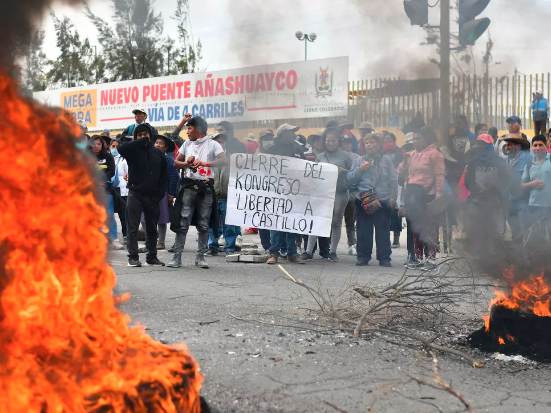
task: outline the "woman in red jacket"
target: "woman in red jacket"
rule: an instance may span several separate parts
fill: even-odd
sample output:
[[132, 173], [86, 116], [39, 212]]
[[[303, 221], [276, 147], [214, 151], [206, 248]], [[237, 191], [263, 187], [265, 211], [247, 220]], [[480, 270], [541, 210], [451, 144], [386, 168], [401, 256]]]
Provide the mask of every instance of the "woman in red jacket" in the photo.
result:
[[[445, 165], [443, 156], [436, 147], [436, 136], [431, 128], [423, 128], [421, 132], [414, 134], [412, 142], [415, 150], [404, 155], [404, 159], [398, 168], [399, 181], [405, 182], [404, 199], [407, 215], [413, 226], [415, 253], [415, 259], [409, 263], [408, 268], [422, 268], [428, 270], [435, 268], [436, 247], [434, 242], [437, 238], [437, 219], [426, 212], [426, 206], [435, 199], [443, 195], [445, 190]], [[428, 251], [428, 259], [422, 263], [425, 247]]]

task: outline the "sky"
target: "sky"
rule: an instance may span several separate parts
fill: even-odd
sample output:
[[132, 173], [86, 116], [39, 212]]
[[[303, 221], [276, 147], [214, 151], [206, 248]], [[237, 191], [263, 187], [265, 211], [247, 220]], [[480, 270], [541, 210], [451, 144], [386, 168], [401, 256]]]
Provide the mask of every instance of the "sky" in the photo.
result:
[[[434, 47], [418, 45], [424, 40], [424, 29], [411, 25], [403, 9], [403, 0], [190, 0], [191, 32], [195, 41], [201, 39], [203, 46], [202, 70], [212, 71], [267, 64], [304, 60], [304, 44], [295, 38], [295, 31], [317, 34], [316, 42], [308, 44], [308, 60], [344, 56], [350, 57], [350, 80], [395, 77], [410, 78], [431, 77], [437, 75], [436, 67], [427, 60], [434, 55]], [[551, 0], [492, 0], [482, 16], [491, 18], [490, 34], [495, 44], [491, 75], [498, 76], [514, 73], [515, 67], [523, 74], [542, 73], [551, 70], [551, 46], [547, 40], [546, 22], [551, 19]], [[87, 36], [93, 44], [97, 45], [95, 28], [84, 15], [82, 6], [70, 7], [54, 3], [52, 9], [58, 16], [65, 15], [72, 20], [82, 36]], [[176, 23], [170, 18], [175, 8], [176, 0], [157, 0], [153, 6], [163, 15], [165, 22], [164, 33], [176, 38]], [[55, 34], [51, 18], [47, 15], [41, 24], [46, 33], [45, 51], [49, 58], [56, 58]], [[106, 17], [112, 15], [111, 0], [89, 0], [94, 14]], [[485, 33], [473, 49], [473, 54], [478, 60], [484, 52], [487, 38]], [[439, 21], [439, 6], [431, 9], [430, 24], [437, 25]], [[452, 22], [452, 31], [457, 31], [457, 25]], [[476, 70], [481, 73], [481, 68], [478, 64]], [[432, 4], [439, 0], [428, 0]], [[457, 67], [452, 58], [452, 66]], [[463, 70], [469, 69], [463, 64]]]

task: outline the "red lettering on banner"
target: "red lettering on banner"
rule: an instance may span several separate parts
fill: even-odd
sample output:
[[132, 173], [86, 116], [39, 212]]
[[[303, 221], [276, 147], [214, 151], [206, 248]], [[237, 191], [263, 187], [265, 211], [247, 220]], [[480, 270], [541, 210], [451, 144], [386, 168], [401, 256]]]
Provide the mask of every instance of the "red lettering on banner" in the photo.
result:
[[205, 97], [210, 97], [214, 95], [214, 82], [212, 78], [212, 74], [208, 74], [207, 77], [207, 79], [205, 81], [205, 89], [204, 93]]
[[253, 74], [251, 75], [247, 75], [246, 80], [246, 92], [249, 94], [254, 93], [255, 89], [255, 75]]
[[[183, 82], [176, 82], [178, 83], [174, 84], [176, 91], [177, 89], [177, 94], [175, 91], [175, 96], [177, 96], [178, 99], [181, 99], [182, 97], [182, 90]], [[174, 97], [172, 98], [173, 100], [174, 98]]]
[[277, 90], [282, 90], [285, 88], [285, 84], [284, 81], [286, 77], [285, 73], [282, 71], [281, 71], [277, 73], [276, 78], [276, 86]]
[[167, 100], [167, 84], [161, 84], [160, 87], [160, 100], [163, 101]]
[[226, 83], [226, 95], [233, 95], [234, 91], [234, 78], [233, 76], [229, 76], [226, 80], [225, 85]]
[[147, 102], [147, 98], [150, 96], [151, 92], [151, 87], [146, 85], [146, 86], [143, 87], [143, 101], [146, 102]]
[[272, 73], [266, 73], [265, 75], [266, 79], [267, 89], [268, 91], [272, 91], [272, 87], [274, 79], [276, 74], [275, 72], [270, 72]]
[[286, 78], [287, 88], [291, 90], [295, 88], [298, 82], [298, 76], [295, 70], [290, 70], [288, 73]]
[[222, 78], [218, 78], [216, 84], [215, 96], [225, 95], [224, 94], [224, 79]]
[[122, 88], [118, 88], [117, 90], [116, 88], [116, 103], [119, 105], [123, 103], [123, 90]]
[[152, 85], [151, 90], [151, 95], [152, 101], [156, 102], [157, 101], [159, 100], [159, 86], [158, 84], [156, 85]]
[[100, 106], [107, 106], [108, 104], [108, 91], [104, 90], [102, 90], [101, 92], [100, 103], [101, 101]]
[[195, 97], [195, 98], [200, 97], [204, 97], [203, 84], [201, 80], [198, 80], [196, 84]]
[[244, 92], [244, 76], [243, 75], [235, 77], [235, 94], [243, 94]]
[[184, 85], [184, 98], [190, 98], [191, 96], [191, 90], [190, 92], [191, 85], [191, 81], [186, 81]]
[[139, 98], [139, 91], [138, 87], [134, 86], [132, 89], [132, 102], [136, 104]]
[[255, 92], [266, 91], [266, 87], [263, 74], [258, 74], [256, 83]]

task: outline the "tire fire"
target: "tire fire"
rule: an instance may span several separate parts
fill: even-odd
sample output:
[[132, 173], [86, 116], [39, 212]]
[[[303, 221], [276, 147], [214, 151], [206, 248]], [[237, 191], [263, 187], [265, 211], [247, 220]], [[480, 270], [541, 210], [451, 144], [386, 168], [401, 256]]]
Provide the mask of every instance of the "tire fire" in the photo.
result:
[[0, 222], [2, 230], [0, 237], [0, 411], [14, 413], [45, 412], [188, 412], [197, 413], [201, 410], [199, 394], [202, 378], [197, 365], [185, 346], [169, 347], [155, 341], [146, 335], [143, 329], [128, 327], [130, 319], [116, 308], [117, 301], [111, 293], [117, 278], [106, 260], [105, 211], [101, 204], [101, 192], [92, 179], [94, 172], [84, 154], [75, 148], [75, 128], [62, 113], [48, 110], [19, 96], [14, 82], [8, 76], [0, 75], [0, 116], [2, 163], [0, 170]]

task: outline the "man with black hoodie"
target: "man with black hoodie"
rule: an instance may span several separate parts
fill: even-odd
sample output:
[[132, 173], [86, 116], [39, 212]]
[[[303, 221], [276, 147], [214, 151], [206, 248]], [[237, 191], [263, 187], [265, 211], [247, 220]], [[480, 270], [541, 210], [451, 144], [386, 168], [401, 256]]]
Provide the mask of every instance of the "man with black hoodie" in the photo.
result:
[[146, 260], [146, 265], [153, 266], [164, 266], [165, 264], [158, 260], [156, 247], [158, 235], [157, 226], [160, 214], [159, 203], [164, 196], [168, 186], [168, 171], [165, 153], [154, 146], [155, 138], [151, 127], [146, 124], [140, 124], [134, 128], [134, 140], [121, 146], [119, 150], [120, 155], [127, 161], [129, 173], [127, 186], [129, 190], [126, 213], [127, 231], [128, 266], [141, 267], [138, 252], [138, 244], [137, 235], [142, 212], [145, 218], [147, 255]]

